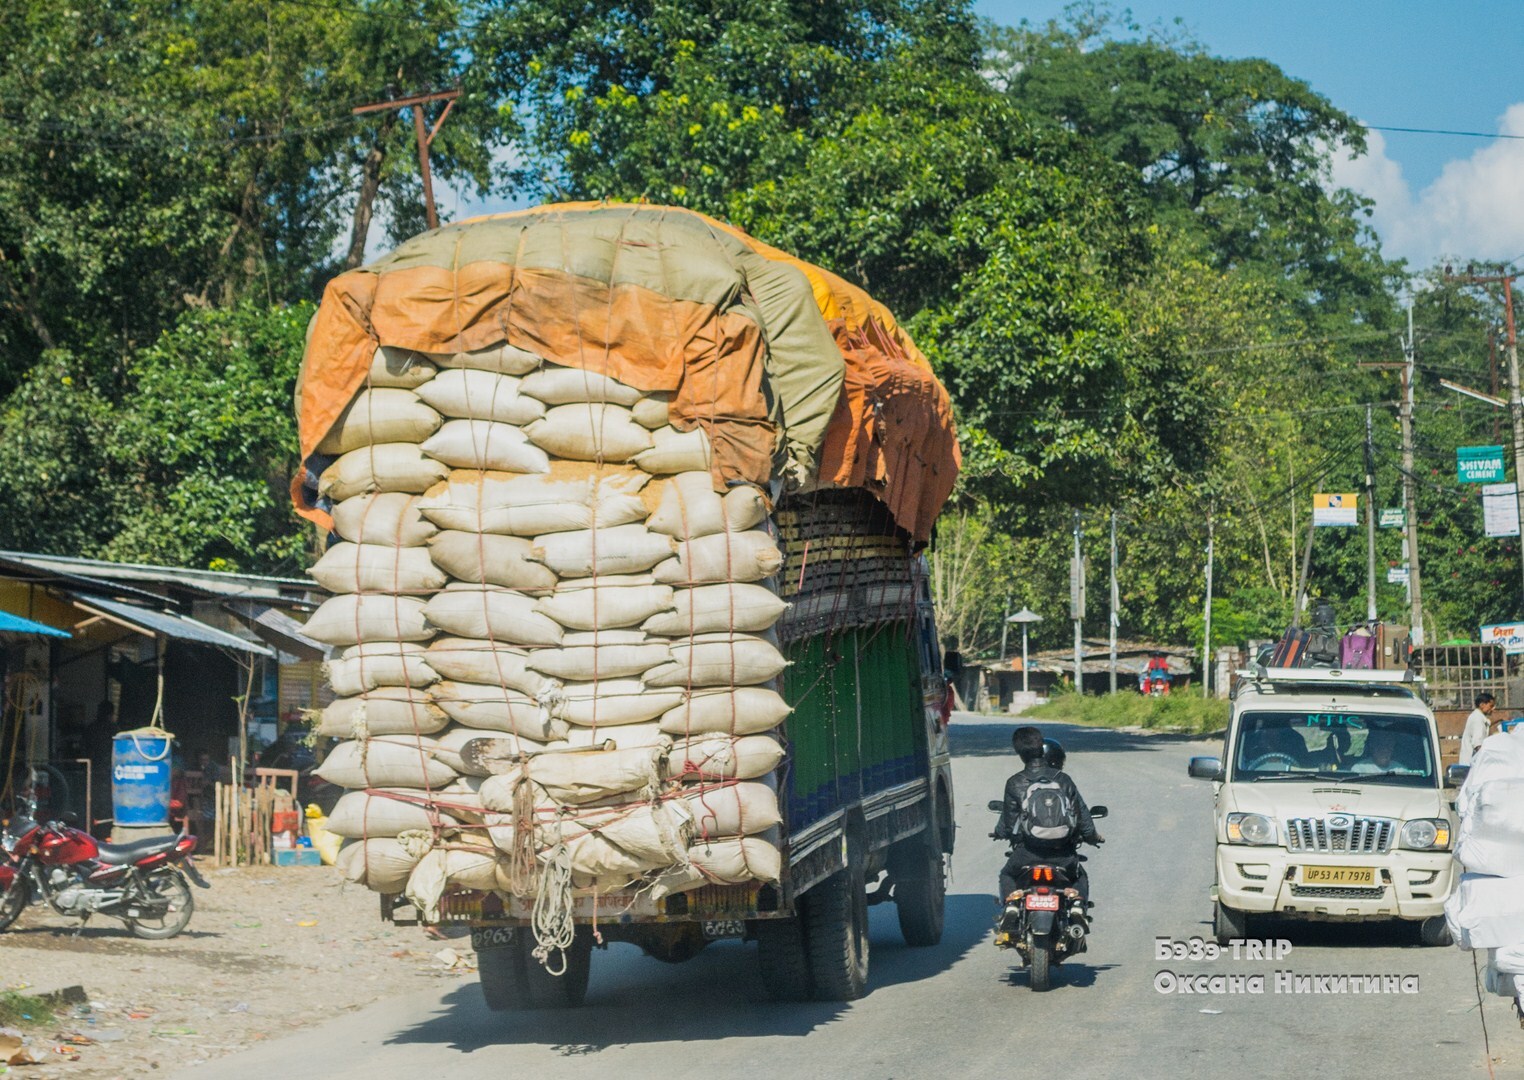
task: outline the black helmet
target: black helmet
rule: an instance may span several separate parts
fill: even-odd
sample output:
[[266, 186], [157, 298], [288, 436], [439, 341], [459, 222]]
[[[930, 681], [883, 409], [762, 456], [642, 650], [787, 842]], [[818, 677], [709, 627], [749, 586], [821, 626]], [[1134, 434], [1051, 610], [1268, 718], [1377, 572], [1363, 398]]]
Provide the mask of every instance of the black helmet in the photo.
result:
[[1043, 742], [1043, 760], [1045, 765], [1057, 769], [1062, 769], [1066, 760], [1066, 754], [1062, 744], [1053, 739], [1045, 738]]

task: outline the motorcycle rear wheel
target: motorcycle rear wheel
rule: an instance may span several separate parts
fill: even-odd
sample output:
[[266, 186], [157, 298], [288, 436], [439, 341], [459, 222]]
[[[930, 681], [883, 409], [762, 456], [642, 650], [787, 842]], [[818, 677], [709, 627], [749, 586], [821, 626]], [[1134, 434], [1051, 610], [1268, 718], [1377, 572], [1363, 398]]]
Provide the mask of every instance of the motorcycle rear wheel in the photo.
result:
[[150, 876], [143, 886], [142, 898], [158, 902], [164, 909], [158, 913], [124, 920], [132, 933], [139, 938], [153, 940], [172, 938], [184, 930], [194, 911], [194, 899], [188, 882], [180, 870], [165, 870]]
[[30, 902], [30, 880], [26, 874], [18, 871], [12, 881], [11, 885], [0, 896], [0, 931], [4, 931], [13, 924]]
[[1050, 943], [1033, 941], [1031, 948], [1031, 958], [1029, 972], [1029, 985], [1032, 990], [1040, 992], [1049, 990], [1051, 985], [1051, 975], [1052, 955]]

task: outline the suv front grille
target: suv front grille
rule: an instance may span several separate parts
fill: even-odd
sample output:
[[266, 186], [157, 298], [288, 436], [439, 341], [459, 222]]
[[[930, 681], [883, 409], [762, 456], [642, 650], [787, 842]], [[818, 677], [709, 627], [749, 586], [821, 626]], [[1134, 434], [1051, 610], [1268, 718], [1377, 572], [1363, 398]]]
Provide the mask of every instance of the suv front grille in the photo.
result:
[[1390, 851], [1395, 831], [1395, 821], [1385, 818], [1357, 817], [1353, 815], [1337, 814], [1316, 818], [1295, 818], [1286, 820], [1287, 849], [1294, 852], [1370, 854], [1382, 854]]
[[1386, 892], [1385, 887], [1333, 887], [1305, 886], [1293, 884], [1290, 889], [1292, 896], [1299, 898], [1344, 899], [1353, 900], [1378, 900], [1383, 898]]

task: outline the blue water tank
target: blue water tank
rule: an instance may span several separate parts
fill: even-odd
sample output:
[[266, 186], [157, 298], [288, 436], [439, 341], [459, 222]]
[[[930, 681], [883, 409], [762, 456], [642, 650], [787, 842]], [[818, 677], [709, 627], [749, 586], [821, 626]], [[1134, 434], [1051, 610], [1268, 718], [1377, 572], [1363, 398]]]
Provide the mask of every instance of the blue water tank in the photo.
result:
[[119, 827], [135, 827], [168, 826], [171, 794], [171, 737], [159, 729], [142, 729], [117, 735], [113, 741], [112, 786], [115, 825]]

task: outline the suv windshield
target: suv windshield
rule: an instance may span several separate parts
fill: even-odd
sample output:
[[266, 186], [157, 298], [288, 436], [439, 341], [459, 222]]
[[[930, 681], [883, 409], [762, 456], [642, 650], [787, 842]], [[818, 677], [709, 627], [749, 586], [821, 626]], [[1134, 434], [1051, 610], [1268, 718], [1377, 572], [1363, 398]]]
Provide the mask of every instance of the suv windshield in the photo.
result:
[[1317, 712], [1298, 710], [1245, 712], [1240, 719], [1233, 756], [1235, 781], [1295, 780], [1301, 777], [1424, 787], [1436, 786], [1437, 771], [1428, 721], [1423, 716], [1346, 711]]

